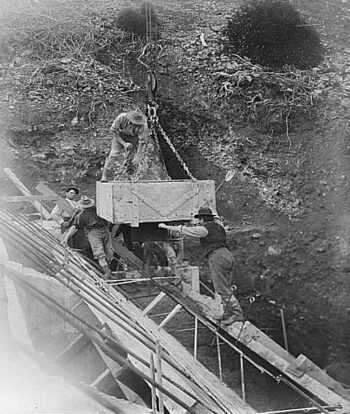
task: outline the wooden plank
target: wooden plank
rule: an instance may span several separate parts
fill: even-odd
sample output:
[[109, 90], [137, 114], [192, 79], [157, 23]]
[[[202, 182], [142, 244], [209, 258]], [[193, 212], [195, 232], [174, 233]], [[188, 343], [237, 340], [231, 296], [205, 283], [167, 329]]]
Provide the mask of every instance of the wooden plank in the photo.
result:
[[57, 199], [57, 195], [54, 196], [50, 195], [29, 195], [27, 196], [5, 196], [1, 197], [1, 199], [7, 202], [14, 203], [26, 202], [41, 201], [54, 201]]
[[107, 376], [111, 375], [110, 371], [108, 368], [104, 371], [96, 378], [89, 384], [94, 387], [98, 387], [98, 386], [101, 382], [107, 378]]
[[[134, 189], [135, 185], [137, 188], [137, 183], [132, 182], [131, 185], [131, 226], [134, 227], [138, 227], [140, 222], [139, 220], [140, 218], [139, 198], [136, 193], [136, 190]], [[115, 207], [116, 207], [113, 200], [112, 201], [112, 207], [114, 213], [115, 211]]]
[[36, 186], [36, 190], [40, 192], [41, 194], [46, 195], [50, 195], [58, 197], [58, 195], [52, 190], [47, 186], [43, 183], [41, 182]]
[[303, 373], [306, 373], [327, 387], [343, 397], [350, 401], [350, 390], [345, 388], [338, 382], [331, 377], [323, 370], [315, 364], [304, 355], [300, 354], [296, 359], [294, 364], [295, 368]]
[[43, 183], [39, 183], [36, 187], [36, 189], [44, 195], [49, 196], [55, 197], [56, 203], [57, 205], [68, 213], [72, 215], [73, 215], [74, 211], [73, 207], [68, 203], [65, 200], [44, 184]]
[[[13, 183], [23, 194], [28, 196], [32, 196], [32, 194], [9, 168], [4, 168], [3, 170]], [[31, 201], [32, 205], [36, 208], [43, 217], [44, 219], [48, 220], [52, 217], [51, 216], [48, 210], [43, 207], [38, 201]]]
[[[280, 352], [278, 353], [274, 352], [274, 349], [279, 345], [274, 343], [273, 349], [269, 349], [269, 343], [274, 342], [248, 321], [246, 321], [242, 330], [242, 322], [236, 322], [228, 327], [226, 329], [229, 334], [238, 340], [288, 377], [302, 388], [308, 391], [313, 395], [318, 397], [320, 400], [329, 405], [339, 405], [343, 407], [345, 413], [347, 409], [350, 413], [350, 401], [346, 400], [342, 397], [306, 373], [299, 377], [291, 372], [289, 368], [294, 357], [288, 354], [288, 360], [282, 357]], [[259, 335], [257, 335], [257, 331], [259, 331]]]
[[124, 246], [116, 240], [114, 238], [113, 243], [113, 247], [116, 254], [117, 254], [128, 261], [134, 267], [138, 270], [143, 270], [144, 268], [144, 262], [138, 257]]
[[164, 292], [160, 292], [151, 303], [148, 304], [146, 308], [142, 311], [142, 316], [144, 316], [153, 308], [166, 296]]
[[183, 307], [179, 304], [177, 304], [174, 308], [166, 317], [163, 321], [159, 324], [158, 329], [160, 329], [166, 325], [182, 308]]
[[[219, 381], [217, 377], [209, 371], [200, 363], [174, 338], [163, 330], [158, 330], [156, 324], [149, 318], [140, 316], [141, 311], [118, 292], [110, 287], [109, 295], [118, 303], [118, 307], [123, 313], [127, 313], [132, 321], [140, 317], [140, 326], [150, 335], [159, 339], [165, 355], [173, 359], [173, 363], [180, 367], [186, 375], [179, 374], [168, 362], [162, 361], [164, 388], [173, 394], [185, 404], [191, 406], [198, 400], [204, 405], [201, 413], [205, 412], [205, 406], [209, 407], [218, 414], [250, 414], [256, 412], [241, 400], [239, 396]], [[108, 324], [120, 343], [142, 358], [148, 353], [149, 349], [133, 335], [111, 319], [105, 314], [92, 307], [92, 311], [102, 324]], [[184, 409], [179, 410], [179, 405], [169, 398], [165, 398], [165, 404], [170, 413], [184, 413]], [[148, 374], [148, 367], [141, 362], [130, 356], [130, 360], [135, 367]], [[21, 274], [38, 278], [41, 274], [33, 270], [21, 267]], [[176, 383], [180, 384], [183, 390], [188, 390], [195, 398], [181, 390], [174, 384], [165, 379], [172, 378]], [[8, 262], [10, 273], [14, 270]], [[104, 289], [109, 287], [104, 285]]]
[[90, 343], [90, 339], [85, 335], [81, 334], [64, 349], [62, 351], [55, 359], [54, 361], [56, 364], [63, 365], [67, 363], [70, 360], [78, 353], [87, 345]]

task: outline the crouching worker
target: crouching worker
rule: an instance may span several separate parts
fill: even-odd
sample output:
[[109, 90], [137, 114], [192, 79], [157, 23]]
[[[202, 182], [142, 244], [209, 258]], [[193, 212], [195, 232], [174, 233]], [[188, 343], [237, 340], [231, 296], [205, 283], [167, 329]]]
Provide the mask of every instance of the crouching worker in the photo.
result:
[[194, 217], [199, 219], [199, 225], [195, 226], [170, 226], [163, 223], [159, 223], [159, 227], [172, 231], [177, 231], [184, 235], [192, 237], [199, 238], [201, 246], [208, 261], [210, 272], [215, 290], [221, 297], [224, 308], [224, 313], [221, 322], [222, 325], [227, 326], [237, 321], [244, 321], [241, 307], [238, 301], [233, 294], [232, 283], [232, 274], [235, 263], [234, 258], [227, 246], [225, 230], [221, 223], [214, 220], [214, 216], [211, 209], [207, 207], [201, 207], [198, 213]]
[[77, 204], [82, 211], [75, 217], [72, 227], [68, 231], [61, 243], [63, 244], [67, 244], [67, 240], [71, 237], [74, 232], [80, 229], [85, 230], [89, 242], [95, 259], [97, 260], [103, 271], [106, 279], [110, 278], [111, 274], [109, 266], [113, 258], [113, 252], [112, 241], [109, 229], [109, 222], [101, 217], [97, 215], [95, 204], [93, 200], [83, 195]]
[[124, 164], [127, 158], [128, 151], [131, 152], [137, 147], [137, 151], [133, 160], [135, 163], [139, 163], [141, 154], [150, 133], [147, 124], [147, 118], [141, 111], [137, 110], [135, 111], [123, 112], [117, 116], [112, 125], [110, 130], [112, 135], [112, 140], [110, 153], [105, 162], [101, 179], [101, 182], [107, 182], [116, 164], [120, 167]]

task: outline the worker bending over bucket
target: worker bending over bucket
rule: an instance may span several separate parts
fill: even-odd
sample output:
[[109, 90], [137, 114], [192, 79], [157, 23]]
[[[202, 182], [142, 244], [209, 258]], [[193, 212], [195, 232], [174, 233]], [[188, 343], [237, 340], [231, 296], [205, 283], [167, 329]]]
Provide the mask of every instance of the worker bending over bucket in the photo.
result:
[[208, 260], [210, 272], [215, 290], [221, 297], [224, 308], [224, 313], [220, 323], [227, 326], [237, 321], [243, 321], [243, 317], [242, 310], [238, 301], [233, 294], [232, 283], [232, 277], [233, 269], [235, 264], [233, 255], [227, 247], [226, 234], [224, 227], [215, 218], [210, 208], [206, 207], [201, 207], [198, 213], [194, 217], [199, 219], [199, 225], [195, 226], [170, 226], [163, 223], [159, 223], [159, 227], [172, 231], [176, 231], [182, 234], [200, 239], [200, 243]]
[[97, 260], [103, 271], [106, 279], [110, 278], [111, 274], [109, 266], [113, 258], [114, 251], [113, 250], [111, 236], [109, 230], [109, 222], [101, 217], [97, 215], [95, 204], [94, 200], [89, 198], [86, 196], [82, 196], [77, 205], [83, 210], [75, 217], [73, 225], [68, 231], [61, 243], [66, 245], [69, 238], [78, 229], [84, 229], [87, 235], [87, 237], [92, 249], [94, 258]]
[[112, 136], [111, 150], [105, 162], [102, 175], [101, 182], [107, 182], [110, 174], [113, 171], [115, 164], [121, 166], [125, 163], [129, 150], [129, 153], [137, 147], [136, 155], [133, 159], [134, 163], [139, 163], [141, 154], [150, 133], [148, 128], [146, 116], [139, 110], [124, 112], [118, 115], [114, 121], [110, 129]]

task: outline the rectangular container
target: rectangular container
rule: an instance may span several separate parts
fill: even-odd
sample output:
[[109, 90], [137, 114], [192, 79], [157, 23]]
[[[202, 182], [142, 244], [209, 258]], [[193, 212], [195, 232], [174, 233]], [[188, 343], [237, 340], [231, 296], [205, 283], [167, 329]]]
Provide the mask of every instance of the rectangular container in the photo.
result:
[[97, 182], [96, 191], [96, 199], [97, 213], [102, 217], [114, 223], [125, 223], [137, 228], [140, 223], [179, 221], [192, 220], [194, 216], [198, 211], [201, 206], [209, 206], [215, 214], [216, 212], [215, 189], [215, 182], [211, 180], [171, 180], [167, 181], [155, 181], [121, 182], [117, 181], [104, 183]]

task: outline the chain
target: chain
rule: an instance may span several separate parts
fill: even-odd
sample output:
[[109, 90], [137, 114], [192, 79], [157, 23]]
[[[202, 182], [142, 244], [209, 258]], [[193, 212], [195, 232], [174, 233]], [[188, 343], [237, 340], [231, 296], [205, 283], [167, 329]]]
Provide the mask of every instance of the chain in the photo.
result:
[[[156, 50], [156, 55], [153, 61], [153, 67], [150, 66], [149, 61], [147, 66], [148, 70], [147, 74], [148, 78], [147, 86], [150, 104], [147, 105], [148, 116], [151, 126], [151, 133], [154, 138], [155, 144], [160, 155], [162, 155], [158, 135], [157, 137], [156, 128], [157, 128], [180, 164], [189, 179], [196, 180], [181, 157], [176, 150], [171, 141], [161, 126], [156, 111], [158, 106], [155, 102], [155, 96], [157, 88], [157, 80], [155, 74], [155, 68], [159, 51], [158, 52], [157, 26], [155, 29], [155, 41], [153, 45]], [[150, 3], [146, 3], [146, 34], [147, 44], [145, 50], [152, 45], [152, 12]]]
[[150, 102], [147, 106], [147, 113], [150, 126], [151, 137], [152, 137], [159, 157], [163, 163], [165, 166], [165, 164], [158, 137], [155, 130], [155, 122], [157, 118], [156, 112], [157, 104], [154, 102]]
[[159, 122], [158, 117], [156, 117], [155, 122], [155, 123], [161, 134], [164, 139], [179, 162], [182, 168], [190, 179], [195, 180], [194, 176], [193, 176], [185, 163], [181, 157], [178, 153], [171, 141], [165, 132], [162, 128]]

